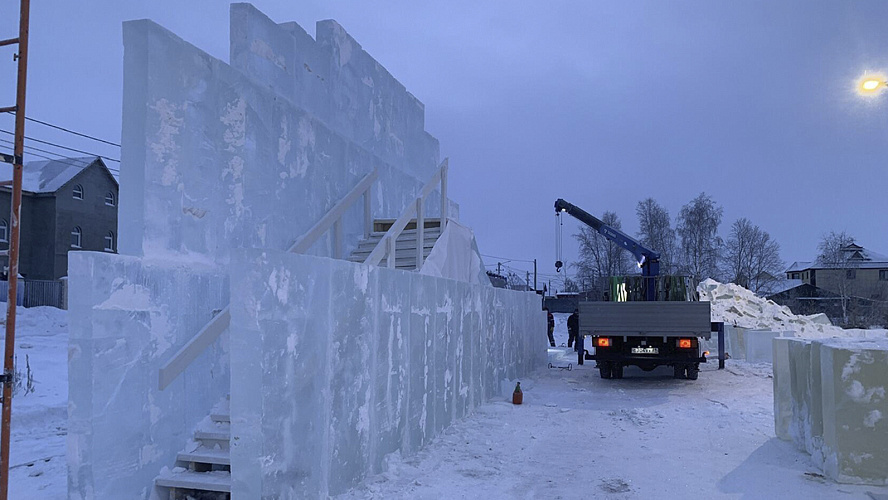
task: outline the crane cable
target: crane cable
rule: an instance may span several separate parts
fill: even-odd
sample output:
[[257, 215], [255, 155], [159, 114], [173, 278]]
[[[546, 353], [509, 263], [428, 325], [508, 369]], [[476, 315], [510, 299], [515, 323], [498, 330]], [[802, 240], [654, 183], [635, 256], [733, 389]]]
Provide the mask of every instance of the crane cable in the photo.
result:
[[556, 260], [555, 264], [556, 272], [560, 272], [563, 266], [562, 257], [562, 232], [563, 222], [561, 218], [561, 212], [556, 210], [556, 221], [555, 234], [556, 240], [555, 244], [556, 254]]

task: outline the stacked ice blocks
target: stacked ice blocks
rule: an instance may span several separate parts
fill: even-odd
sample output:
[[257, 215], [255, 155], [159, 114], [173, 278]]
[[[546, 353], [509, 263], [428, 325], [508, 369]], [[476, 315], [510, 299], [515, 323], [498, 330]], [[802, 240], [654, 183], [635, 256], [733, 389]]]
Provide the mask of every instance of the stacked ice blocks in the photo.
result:
[[885, 385], [888, 381], [888, 339], [856, 339], [838, 338], [815, 340], [774, 338], [774, 387], [775, 433], [782, 439], [793, 441], [798, 448], [811, 454], [813, 462], [829, 477], [839, 482], [874, 484], [888, 484], [888, 413]]

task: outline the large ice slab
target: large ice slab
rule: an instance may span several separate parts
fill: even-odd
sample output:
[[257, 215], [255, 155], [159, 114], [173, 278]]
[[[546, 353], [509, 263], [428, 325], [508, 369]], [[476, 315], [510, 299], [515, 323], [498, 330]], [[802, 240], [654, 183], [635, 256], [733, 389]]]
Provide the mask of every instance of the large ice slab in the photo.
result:
[[793, 441], [797, 448], [810, 453], [813, 464], [822, 469], [827, 476], [839, 482], [875, 484], [888, 484], [888, 425], [883, 418], [888, 412], [885, 384], [888, 379], [888, 339], [859, 339], [837, 338], [813, 340], [774, 338], [774, 385], [775, 431], [779, 438]]
[[885, 394], [888, 383], [888, 340], [863, 340], [831, 339], [820, 343], [820, 364], [822, 385], [823, 447], [824, 472], [830, 477], [840, 482], [859, 482], [873, 484], [888, 484], [888, 399]]
[[[287, 248], [374, 168], [380, 173], [371, 194], [373, 216], [396, 218], [414, 199], [437, 165], [437, 148], [423, 162], [434, 166], [412, 173], [393, 166], [351, 138], [341, 135], [315, 114], [278, 95], [271, 87], [212, 57], [150, 21], [132, 21], [124, 24], [124, 116], [122, 138], [120, 225], [120, 253], [179, 259], [197, 254], [212, 262], [226, 263], [232, 248]], [[346, 250], [354, 247], [363, 235], [363, 206], [359, 203], [342, 218]], [[332, 256], [330, 235], [308, 253]], [[437, 215], [438, 202], [433, 194], [428, 200], [427, 215]], [[333, 109], [328, 115], [342, 113]]]
[[438, 161], [439, 142], [424, 130], [424, 105], [399, 82], [334, 20], [319, 21], [316, 26], [316, 40], [295, 23], [277, 24], [249, 3], [231, 4], [230, 60], [233, 67], [267, 85], [275, 92], [324, 122], [330, 129], [363, 147], [386, 162], [415, 177], [425, 179], [433, 174]]
[[165, 264], [146, 264], [137, 258], [100, 252], [73, 252], [69, 254], [70, 324], [68, 375], [69, 389], [67, 452], [69, 499], [134, 498], [139, 491], [147, 491], [161, 468], [175, 463], [175, 455], [186, 443], [194, 427], [228, 391], [228, 335], [224, 334], [163, 392], [157, 389], [158, 369], [217, 311], [227, 305], [229, 288], [226, 274], [219, 268]]
[[773, 352], [773, 385], [775, 432], [777, 437], [787, 441], [792, 440], [789, 430], [793, 420], [792, 405], [791, 369], [789, 351], [789, 343], [797, 341], [797, 339], [785, 338], [773, 338]]
[[312, 498], [342, 493], [369, 474], [380, 472], [390, 453], [411, 453], [496, 393], [504, 380], [523, 376], [545, 364], [545, 344], [538, 341], [545, 321], [536, 295], [324, 258], [270, 251], [246, 250], [232, 264], [232, 384], [231, 391], [233, 496], [248, 498], [271, 498], [277, 495]]

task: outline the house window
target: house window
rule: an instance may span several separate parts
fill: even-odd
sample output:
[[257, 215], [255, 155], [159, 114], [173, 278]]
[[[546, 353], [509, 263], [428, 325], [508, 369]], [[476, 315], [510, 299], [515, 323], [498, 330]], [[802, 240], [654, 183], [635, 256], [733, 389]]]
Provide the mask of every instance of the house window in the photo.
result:
[[791, 279], [799, 279], [800, 277], [800, 273], [791, 273]]
[[75, 226], [71, 233], [71, 247], [76, 248], [81, 248], [82, 236], [82, 231], [80, 227]]
[[886, 281], [888, 281], [888, 270], [879, 270], [879, 280]]
[[114, 193], [110, 191], [106, 193], [105, 198], [105, 204], [108, 206], [115, 206], [115, 197]]
[[9, 234], [9, 228], [8, 223], [5, 219], [0, 221], [0, 242], [8, 242]]
[[114, 252], [114, 233], [110, 231], [106, 234], [105, 239], [105, 246], [104, 250], [108, 252]]
[[83, 200], [84, 198], [84, 194], [83, 187], [79, 184], [74, 186], [73, 191], [73, 197], [74, 199]]
[[847, 269], [846, 272], [846, 278], [850, 280], [852, 279], [856, 279], [856, 269]]

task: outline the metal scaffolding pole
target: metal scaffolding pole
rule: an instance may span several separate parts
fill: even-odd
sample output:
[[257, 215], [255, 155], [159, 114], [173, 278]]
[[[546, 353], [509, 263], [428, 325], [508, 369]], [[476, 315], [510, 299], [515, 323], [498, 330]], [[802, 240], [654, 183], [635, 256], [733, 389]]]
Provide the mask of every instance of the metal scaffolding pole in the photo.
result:
[[21, 0], [19, 36], [15, 39], [3, 40], [2, 45], [18, 44], [19, 51], [15, 56], [18, 62], [17, 91], [15, 108], [15, 124], [12, 191], [10, 212], [11, 228], [8, 256], [9, 262], [5, 349], [4, 354], [4, 370], [2, 376], [2, 427], [0, 427], [0, 500], [6, 500], [8, 496], [9, 472], [9, 455], [12, 395], [14, 371], [15, 328], [20, 226], [20, 217], [22, 190], [22, 171], [25, 128], [25, 107], [29, 20], [29, 0]]

